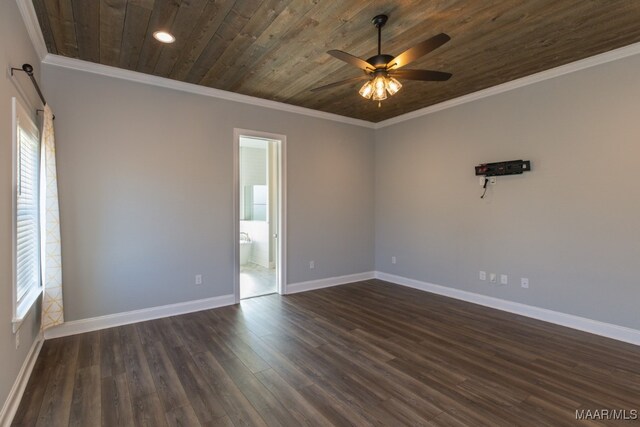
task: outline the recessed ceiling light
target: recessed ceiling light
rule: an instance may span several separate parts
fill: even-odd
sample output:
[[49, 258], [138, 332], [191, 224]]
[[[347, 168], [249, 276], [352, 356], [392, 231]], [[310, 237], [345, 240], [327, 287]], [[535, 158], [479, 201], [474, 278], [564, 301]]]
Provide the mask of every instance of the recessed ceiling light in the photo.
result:
[[167, 32], [163, 31], [157, 31], [153, 33], [154, 38], [163, 43], [172, 43], [175, 41], [175, 37], [171, 34]]

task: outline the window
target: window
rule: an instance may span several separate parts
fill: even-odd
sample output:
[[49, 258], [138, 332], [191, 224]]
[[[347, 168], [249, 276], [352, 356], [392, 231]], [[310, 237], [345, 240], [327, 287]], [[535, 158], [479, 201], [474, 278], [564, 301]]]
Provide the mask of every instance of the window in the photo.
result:
[[33, 120], [23, 107], [13, 98], [14, 183], [14, 314], [14, 330], [17, 323], [22, 321], [41, 292], [40, 255], [40, 195], [39, 186], [40, 164], [40, 150], [39, 131]]

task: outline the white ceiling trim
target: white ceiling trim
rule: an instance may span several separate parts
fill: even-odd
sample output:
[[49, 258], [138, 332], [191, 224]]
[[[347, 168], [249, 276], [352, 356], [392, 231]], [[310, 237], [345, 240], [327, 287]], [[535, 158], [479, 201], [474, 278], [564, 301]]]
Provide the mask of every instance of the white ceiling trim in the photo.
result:
[[173, 80], [118, 68], [60, 56], [48, 53], [42, 32], [31, 0], [16, 0], [19, 9], [34, 47], [43, 63], [156, 86], [258, 106], [374, 129], [379, 129], [488, 97], [564, 75], [638, 54], [640, 54], [640, 42], [521, 78], [414, 111], [376, 123], [274, 101]]
[[42, 62], [46, 64], [98, 74], [111, 77], [202, 95], [274, 109], [374, 129], [379, 129], [488, 97], [582, 70], [631, 56], [640, 54], [640, 42], [567, 64], [469, 94], [376, 123], [264, 99], [236, 93], [178, 81], [142, 73], [52, 54], [47, 54]]
[[250, 96], [222, 90], [179, 81], [143, 73], [61, 56], [48, 53], [42, 63], [63, 68], [72, 69], [105, 76], [166, 88], [231, 101], [314, 117], [373, 129], [375, 123], [361, 120], [284, 103]]
[[411, 112], [382, 121], [375, 124], [374, 128], [379, 129], [440, 111], [519, 88], [564, 75], [624, 58], [635, 55], [640, 54], [640, 43], [636, 43], [627, 46], [590, 57], [511, 81], [436, 104]]
[[46, 45], [33, 4], [31, 0], [16, 0], [17, 5], [25, 25], [32, 44], [40, 60], [42, 61], [48, 53]]

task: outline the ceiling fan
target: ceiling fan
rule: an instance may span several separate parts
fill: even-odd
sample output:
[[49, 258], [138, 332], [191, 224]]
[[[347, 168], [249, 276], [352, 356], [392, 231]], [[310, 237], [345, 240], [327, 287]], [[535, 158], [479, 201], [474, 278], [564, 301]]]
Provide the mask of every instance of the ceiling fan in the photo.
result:
[[423, 41], [395, 57], [391, 55], [381, 53], [381, 32], [388, 19], [387, 15], [382, 14], [374, 17], [371, 21], [378, 30], [378, 54], [366, 60], [360, 58], [339, 50], [331, 50], [327, 53], [342, 61], [355, 66], [363, 71], [364, 75], [336, 82], [312, 89], [310, 91], [318, 91], [362, 80], [368, 80], [359, 91], [360, 95], [367, 99], [377, 100], [380, 107], [380, 101], [387, 99], [387, 92], [392, 96], [402, 88], [401, 84], [396, 78], [425, 81], [447, 81], [453, 74], [438, 71], [424, 70], [400, 69], [403, 67], [446, 43], [450, 38], [447, 34], [442, 33]]

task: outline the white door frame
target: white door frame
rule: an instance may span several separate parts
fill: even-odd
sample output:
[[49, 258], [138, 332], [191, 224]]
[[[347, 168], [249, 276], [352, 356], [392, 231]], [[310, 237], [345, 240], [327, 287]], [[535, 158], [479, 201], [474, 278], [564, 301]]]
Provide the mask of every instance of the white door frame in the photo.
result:
[[286, 223], [286, 181], [286, 135], [235, 128], [234, 133], [233, 158], [233, 207], [234, 229], [234, 296], [236, 304], [240, 302], [240, 244], [239, 240], [240, 232], [240, 219], [239, 204], [240, 192], [239, 183], [240, 165], [239, 152], [241, 136], [280, 141], [276, 153], [279, 172], [276, 185], [278, 192], [278, 214], [276, 248], [277, 256], [277, 292], [282, 295], [287, 294], [286, 267]]

